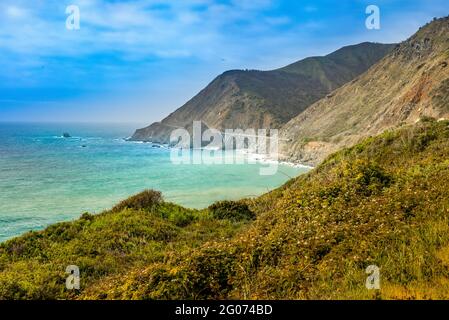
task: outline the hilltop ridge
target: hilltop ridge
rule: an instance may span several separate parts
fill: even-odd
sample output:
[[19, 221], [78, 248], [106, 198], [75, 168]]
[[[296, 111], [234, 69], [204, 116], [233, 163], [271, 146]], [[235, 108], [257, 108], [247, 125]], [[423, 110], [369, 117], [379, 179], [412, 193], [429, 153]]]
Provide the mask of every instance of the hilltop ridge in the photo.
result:
[[281, 148], [282, 158], [310, 164], [317, 164], [329, 154], [346, 146], [353, 145], [365, 137], [378, 134], [387, 129], [413, 123], [424, 117], [432, 117], [437, 119], [449, 117], [449, 17], [434, 20], [421, 28], [416, 34], [397, 46], [383, 59], [357, 78], [337, 89], [288, 122], [281, 130], [283, 138], [289, 142], [283, 144]]
[[245, 129], [278, 128], [312, 104], [327, 94], [365, 71], [389, 52], [395, 45], [371, 43], [366, 42], [357, 45], [345, 47], [324, 57], [311, 57], [273, 71], [243, 70], [232, 70], [225, 72], [212, 81], [208, 86], [183, 106], [172, 113], [160, 122], [154, 123], [148, 127], [136, 130], [131, 140], [135, 140], [168, 143], [170, 134], [174, 128], [181, 127], [191, 130], [193, 121], [201, 121], [208, 127], [220, 130], [229, 129]]

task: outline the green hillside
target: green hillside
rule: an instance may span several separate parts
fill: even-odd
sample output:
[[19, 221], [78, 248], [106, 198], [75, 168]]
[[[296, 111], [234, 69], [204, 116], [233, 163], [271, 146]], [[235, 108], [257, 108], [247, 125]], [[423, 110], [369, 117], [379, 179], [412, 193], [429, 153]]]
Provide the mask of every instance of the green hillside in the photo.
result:
[[319, 79], [320, 83], [326, 87], [330, 92], [355, 78], [369, 69], [373, 65], [373, 61], [378, 61], [388, 54], [396, 45], [384, 45], [376, 43], [366, 42], [359, 44], [344, 47], [330, 54], [323, 57], [310, 57], [297, 62], [280, 69], [279, 71], [296, 74], [315, 79]]
[[[217, 298], [256, 299], [393, 299], [420, 299], [449, 298], [449, 156], [449, 122], [424, 119], [420, 123], [366, 139], [362, 143], [331, 155], [316, 169], [257, 199], [218, 203], [202, 211], [189, 210], [162, 201], [158, 192], [148, 191], [127, 200], [112, 209], [97, 216], [85, 214], [77, 221], [54, 225], [41, 232], [32, 232], [2, 244], [0, 248], [0, 299], [21, 298], [48, 299], [58, 298], [133, 299], [196, 299]], [[77, 292], [65, 290], [66, 265], [78, 265], [81, 272], [81, 290]], [[366, 269], [370, 264], [380, 267], [381, 289], [377, 291], [365, 289]]]

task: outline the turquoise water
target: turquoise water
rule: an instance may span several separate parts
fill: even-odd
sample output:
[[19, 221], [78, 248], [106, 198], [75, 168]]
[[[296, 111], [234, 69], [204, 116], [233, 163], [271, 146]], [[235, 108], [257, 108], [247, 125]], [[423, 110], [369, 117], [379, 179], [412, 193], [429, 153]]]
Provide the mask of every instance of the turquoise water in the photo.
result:
[[[155, 148], [150, 144], [127, 142], [122, 139], [131, 135], [137, 125], [49, 124], [0, 124], [0, 242], [30, 230], [39, 230], [52, 223], [74, 219], [84, 212], [98, 213], [105, 209], [109, 208], [120, 200], [149, 187], [162, 191], [165, 199], [188, 207], [197, 208], [205, 207], [217, 200], [232, 199], [259, 195], [282, 184], [290, 178], [308, 170], [284, 165], [279, 166], [277, 174], [272, 176], [259, 176], [259, 169], [268, 164], [218, 165], [174, 165], [170, 160], [170, 150]], [[61, 138], [62, 132], [69, 132], [72, 138]]]

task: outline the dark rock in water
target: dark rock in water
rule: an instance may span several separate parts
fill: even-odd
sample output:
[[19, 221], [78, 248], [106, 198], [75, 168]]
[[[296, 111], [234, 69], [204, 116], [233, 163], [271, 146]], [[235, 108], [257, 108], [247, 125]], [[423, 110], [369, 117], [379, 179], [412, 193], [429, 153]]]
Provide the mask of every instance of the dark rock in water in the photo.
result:
[[155, 148], [161, 148], [161, 145], [153, 144], [152, 147]]
[[69, 133], [65, 132], [64, 134], [63, 132], [63, 137], [66, 138], [70, 138], [71, 136]]
[[80, 146], [83, 148], [84, 148], [88, 147], [85, 145]]

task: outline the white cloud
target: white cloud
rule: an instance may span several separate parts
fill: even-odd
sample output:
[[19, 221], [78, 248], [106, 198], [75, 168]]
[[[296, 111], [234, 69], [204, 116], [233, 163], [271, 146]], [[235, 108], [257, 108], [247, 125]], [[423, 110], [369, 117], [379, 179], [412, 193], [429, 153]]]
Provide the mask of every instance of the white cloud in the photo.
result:
[[[204, 46], [221, 48], [223, 37], [234, 36], [226, 34], [226, 27], [237, 21], [245, 21], [251, 25], [259, 24], [257, 13], [271, 4], [271, 0], [253, 0], [235, 1], [227, 5], [208, 0], [190, 0], [163, 2], [169, 5], [163, 10], [157, 9], [161, 2], [154, 0], [141, 0], [121, 2], [110, 2], [103, 0], [79, 0], [74, 2], [80, 7], [81, 31], [69, 31], [65, 29], [65, 6], [69, 2], [52, 0], [43, 2], [37, 2], [4, 0], [0, 8], [10, 18], [25, 20], [25, 23], [9, 19], [0, 22], [0, 48], [20, 54], [51, 56], [55, 55], [78, 56], [110, 51], [121, 52], [125, 55], [157, 55], [161, 53], [163, 57], [176, 56], [166, 52], [192, 52], [199, 48], [188, 47], [194, 43], [198, 46]], [[270, 17], [266, 22], [272, 25], [288, 23], [285, 17]], [[200, 5], [204, 5], [203, 11], [195, 8]], [[192, 41], [192, 36], [196, 36], [196, 41]]]
[[26, 17], [27, 13], [25, 9], [15, 6], [11, 5], [6, 7], [5, 12], [7, 16], [13, 18], [13, 19], [22, 18]]

